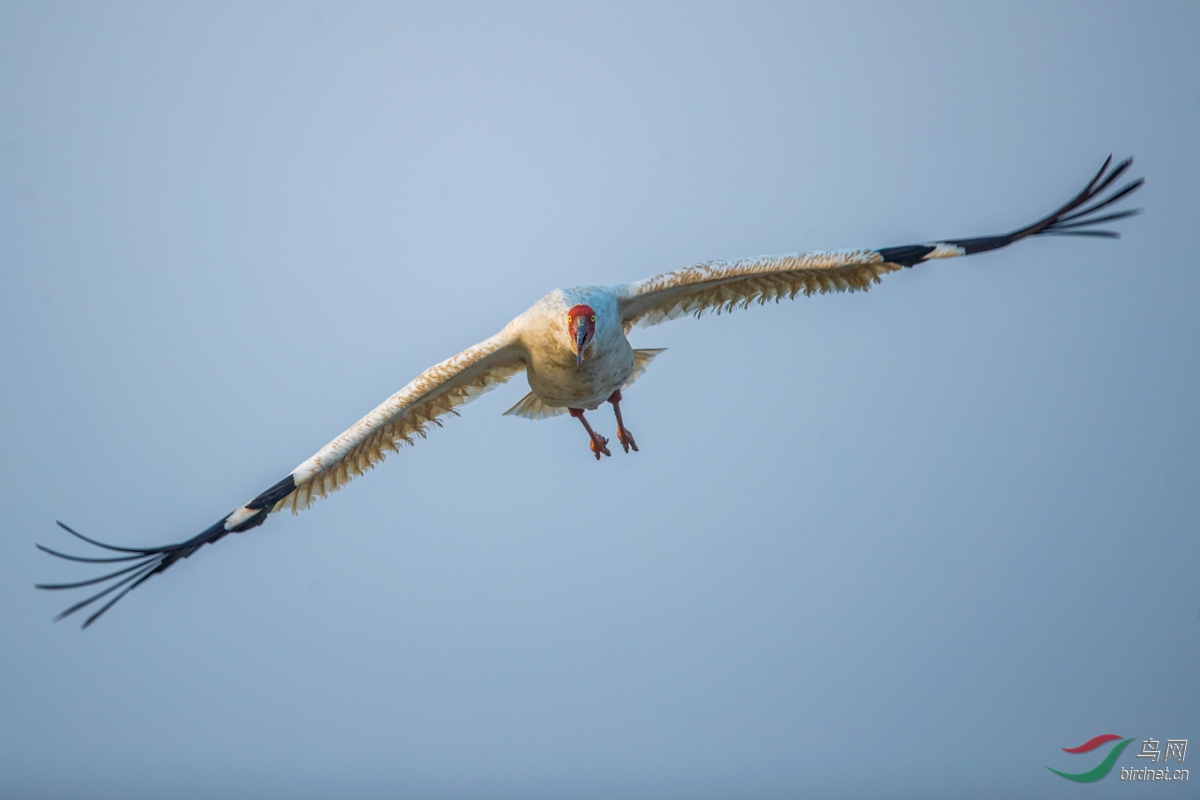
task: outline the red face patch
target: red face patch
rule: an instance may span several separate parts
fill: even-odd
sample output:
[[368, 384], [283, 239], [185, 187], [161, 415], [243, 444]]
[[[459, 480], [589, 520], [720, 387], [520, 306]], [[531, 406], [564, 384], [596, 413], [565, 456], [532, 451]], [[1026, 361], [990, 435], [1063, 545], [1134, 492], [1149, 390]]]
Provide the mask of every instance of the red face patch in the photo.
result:
[[586, 352], [595, 334], [596, 326], [596, 316], [594, 311], [590, 306], [579, 304], [568, 310], [568, 333], [571, 340], [571, 345], [577, 356], [577, 364], [581, 366], [585, 357]]
[[568, 311], [569, 327], [572, 335], [581, 323], [585, 324], [589, 328], [594, 328], [595, 322], [595, 312], [590, 306], [583, 304], [577, 304]]

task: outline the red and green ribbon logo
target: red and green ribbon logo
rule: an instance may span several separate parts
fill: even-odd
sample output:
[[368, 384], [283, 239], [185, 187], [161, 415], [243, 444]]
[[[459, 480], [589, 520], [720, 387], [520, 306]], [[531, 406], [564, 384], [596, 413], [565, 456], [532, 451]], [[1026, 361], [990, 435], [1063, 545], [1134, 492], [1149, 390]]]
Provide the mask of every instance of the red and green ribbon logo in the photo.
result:
[[1062, 777], [1075, 782], [1086, 783], [1098, 781], [1108, 775], [1120, 755], [1133, 739], [1120, 737], [1114, 734], [1103, 734], [1089, 740], [1083, 744], [1073, 748], [1062, 748], [1065, 752], [1077, 754], [1090, 752], [1112, 741], [1121, 740], [1109, 752], [1107, 756], [1093, 769], [1080, 773], [1066, 773], [1047, 766], [1050, 771]]

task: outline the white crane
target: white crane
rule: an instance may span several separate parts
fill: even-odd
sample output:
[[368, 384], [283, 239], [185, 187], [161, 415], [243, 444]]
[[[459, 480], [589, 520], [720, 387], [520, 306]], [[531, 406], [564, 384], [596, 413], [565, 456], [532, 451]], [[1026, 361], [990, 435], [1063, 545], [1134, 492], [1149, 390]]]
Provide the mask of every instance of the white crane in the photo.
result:
[[621, 415], [622, 391], [641, 375], [660, 350], [633, 350], [626, 337], [633, 325], [650, 326], [687, 314], [727, 310], [803, 294], [865, 290], [887, 273], [934, 259], [949, 258], [993, 250], [1034, 235], [1060, 235], [1117, 238], [1117, 233], [1091, 227], [1140, 213], [1133, 210], [1096, 214], [1136, 190], [1144, 182], [1139, 178], [1103, 196], [1132, 163], [1130, 158], [1110, 169], [1111, 155], [1085, 189], [1057, 211], [1033, 224], [1007, 234], [894, 247], [773, 256], [699, 264], [629, 284], [554, 289], [494, 336], [428, 369], [279, 481], [193, 538], [177, 544], [146, 548], [118, 547], [90, 539], [59, 522], [58, 526], [87, 543], [122, 555], [94, 558], [64, 554], [37, 544], [42, 551], [67, 560], [92, 563], [131, 562], [129, 566], [94, 579], [62, 584], [39, 584], [36, 588], [53, 590], [105, 585], [103, 589], [63, 611], [56, 621], [116, 592], [82, 624], [85, 629], [132, 589], [208, 544], [261, 525], [271, 513], [287, 508], [296, 513], [378, 464], [389, 453], [425, 434], [428, 426], [467, 402], [524, 371], [532, 391], [506, 413], [536, 420], [567, 413], [581, 421], [596, 459], [609, 455], [608, 440], [593, 429], [584, 414], [610, 402], [615, 414], [617, 439], [627, 453], [638, 448]]

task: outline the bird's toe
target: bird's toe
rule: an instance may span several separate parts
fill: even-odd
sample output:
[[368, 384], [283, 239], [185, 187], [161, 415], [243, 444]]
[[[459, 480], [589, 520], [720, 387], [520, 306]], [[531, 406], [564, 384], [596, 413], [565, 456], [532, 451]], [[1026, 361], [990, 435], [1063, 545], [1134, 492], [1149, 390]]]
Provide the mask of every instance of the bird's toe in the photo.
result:
[[596, 433], [590, 443], [590, 448], [595, 456], [596, 460], [600, 460], [601, 455], [608, 456], [612, 456], [607, 446], [608, 439]]

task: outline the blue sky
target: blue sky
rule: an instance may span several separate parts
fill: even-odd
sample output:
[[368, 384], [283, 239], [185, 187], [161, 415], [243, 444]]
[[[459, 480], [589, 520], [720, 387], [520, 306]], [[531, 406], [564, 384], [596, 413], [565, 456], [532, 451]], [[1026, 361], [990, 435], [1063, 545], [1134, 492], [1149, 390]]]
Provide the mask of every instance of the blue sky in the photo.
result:
[[[1195, 226], [1200, 210], [1200, 15], [1193, 4], [661, 5], [594, 8], [311, 4], [54, 6], [10, 3], [0, 8], [0, 600], [0, 795], [53, 798], [398, 797], [1061, 796], [1067, 783], [1045, 770], [1093, 766], [1059, 751], [1097, 735], [1198, 739], [1200, 386]], [[34, 542], [69, 548], [54, 519], [118, 544], [159, 544], [191, 536], [274, 481], [426, 367], [491, 334], [554, 286], [634, 280], [701, 260], [999, 233], [1036, 219], [1078, 191], [1108, 153], [1135, 155], [1146, 215], [1120, 223], [1120, 241], [1054, 239], [903, 271], [865, 295], [821, 297], [634, 332], [635, 347], [669, 347], [622, 403], [642, 452], [594, 462], [576, 422], [499, 416], [527, 390], [521, 378], [465, 408], [463, 416], [309, 511], [219, 543], [142, 586], [91, 630], [49, 621], [67, 600], [31, 586], [86, 574], [34, 551]], [[1098, 798], [1130, 791], [1111, 776], [1088, 790]]]

